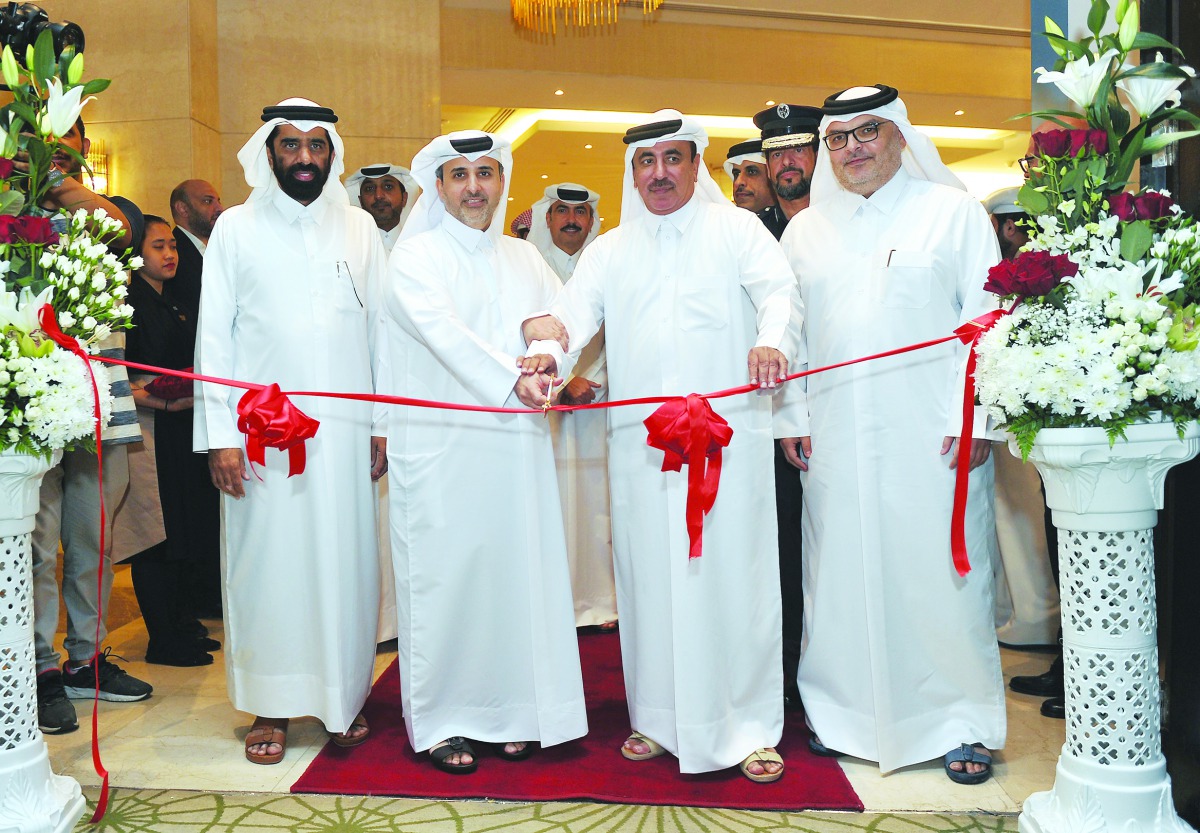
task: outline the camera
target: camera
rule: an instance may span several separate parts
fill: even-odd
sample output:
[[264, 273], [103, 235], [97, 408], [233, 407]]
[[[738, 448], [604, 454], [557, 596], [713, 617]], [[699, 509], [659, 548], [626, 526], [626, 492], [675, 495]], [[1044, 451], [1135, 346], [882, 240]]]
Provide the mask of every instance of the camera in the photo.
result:
[[0, 8], [0, 47], [10, 46], [17, 61], [24, 65], [27, 47], [34, 44], [43, 31], [50, 31], [53, 38], [55, 57], [61, 57], [65, 51], [74, 54], [83, 52], [85, 43], [84, 33], [81, 27], [71, 22], [51, 22], [46, 12], [33, 3], [8, 2], [5, 8]]

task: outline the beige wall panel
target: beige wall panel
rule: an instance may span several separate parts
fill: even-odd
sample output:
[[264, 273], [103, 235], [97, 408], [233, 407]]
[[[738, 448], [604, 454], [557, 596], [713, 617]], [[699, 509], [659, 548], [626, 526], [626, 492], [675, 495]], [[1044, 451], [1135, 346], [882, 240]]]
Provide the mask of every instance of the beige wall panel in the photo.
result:
[[236, 154], [249, 137], [249, 132], [241, 135], [224, 134], [220, 135], [220, 167], [222, 174], [222, 182], [220, 190], [223, 204], [227, 207], [244, 202], [249, 193], [249, 188], [245, 181], [244, 172], [236, 158]]
[[212, 183], [219, 193], [223, 193], [222, 188], [224, 175], [221, 159], [221, 137], [219, 132], [213, 128], [199, 123], [193, 120], [191, 124], [191, 168], [178, 177], [177, 182], [187, 178], [203, 179]]
[[219, 104], [218, 29], [217, 0], [187, 0], [190, 85], [190, 114], [194, 120], [214, 130], [219, 130]]
[[421, 138], [436, 133], [440, 117], [440, 89], [439, 0], [366, 0], [349, 5], [298, 4], [289, 0], [219, 0], [219, 44], [222, 132], [246, 137], [258, 126], [261, 108], [291, 96], [304, 96], [334, 109], [341, 118], [339, 129], [343, 136], [391, 136]]
[[69, 20], [83, 27], [86, 38], [86, 78], [111, 78], [111, 87], [83, 111], [86, 122], [143, 121], [188, 117], [189, 113], [188, 76], [189, 70], [188, 8], [185, 0], [51, 0], [40, 4], [54, 21]]
[[428, 137], [417, 139], [399, 139], [364, 137], [351, 137], [346, 140], [346, 170], [350, 171], [374, 163], [386, 163], [409, 167], [413, 157], [436, 134], [432, 134]]

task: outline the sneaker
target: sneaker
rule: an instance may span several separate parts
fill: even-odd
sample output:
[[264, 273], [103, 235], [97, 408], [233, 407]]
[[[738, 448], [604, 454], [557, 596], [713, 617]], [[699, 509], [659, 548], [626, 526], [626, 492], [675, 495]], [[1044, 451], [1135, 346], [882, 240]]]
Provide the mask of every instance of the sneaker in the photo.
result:
[[37, 692], [39, 729], [46, 734], [64, 734], [74, 731], [79, 727], [76, 712], [68, 698], [64, 687], [62, 673], [55, 668], [37, 676]]
[[[149, 697], [153, 690], [151, 685], [132, 676], [107, 660], [111, 653], [111, 648], [107, 648], [90, 664], [73, 670], [64, 664], [63, 673], [64, 687], [67, 697], [74, 699], [92, 699], [95, 693], [97, 675], [99, 680], [99, 699], [109, 701], [129, 702], [143, 700]], [[93, 674], [93, 668], [98, 670]]]

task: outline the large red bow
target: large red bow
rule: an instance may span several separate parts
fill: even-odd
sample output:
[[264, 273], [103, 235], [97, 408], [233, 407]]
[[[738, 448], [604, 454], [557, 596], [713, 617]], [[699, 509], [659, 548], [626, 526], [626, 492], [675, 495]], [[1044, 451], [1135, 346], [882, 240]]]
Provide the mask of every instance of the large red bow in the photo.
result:
[[955, 330], [955, 335], [965, 344], [970, 345], [963, 400], [963, 422], [958, 448], [951, 533], [951, 545], [953, 562], [958, 574], [964, 576], [971, 571], [965, 539], [965, 515], [973, 431], [975, 392], [976, 346], [979, 340], [998, 320], [1010, 311], [997, 309], [973, 319]]
[[690, 542], [689, 558], [701, 557], [703, 518], [713, 507], [718, 491], [723, 447], [728, 446], [734, 431], [724, 419], [714, 412], [705, 398], [697, 394], [690, 394], [685, 398], [674, 398], [661, 405], [644, 423], [649, 431], [648, 444], [665, 452], [662, 471], [680, 471], [683, 464], [689, 465], [686, 519]]
[[238, 430], [247, 435], [247, 456], [252, 463], [265, 464], [265, 446], [289, 452], [289, 477], [302, 473], [305, 467], [305, 440], [314, 436], [320, 423], [301, 412], [281, 391], [278, 384], [273, 383], [263, 388], [249, 391], [238, 401]]

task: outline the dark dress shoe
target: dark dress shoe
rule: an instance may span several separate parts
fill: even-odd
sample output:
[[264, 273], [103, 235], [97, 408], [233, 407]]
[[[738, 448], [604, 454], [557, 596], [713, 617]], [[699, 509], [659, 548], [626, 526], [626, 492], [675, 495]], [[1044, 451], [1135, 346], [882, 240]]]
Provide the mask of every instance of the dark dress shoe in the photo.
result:
[[148, 648], [145, 657], [146, 663], [180, 667], [196, 667], [210, 665], [215, 661], [212, 656], [194, 645], [176, 645], [165, 648]]
[[195, 644], [201, 651], [210, 652], [220, 650], [222, 644], [216, 640], [206, 636], [195, 640]]
[[1061, 656], [1053, 662], [1048, 671], [1040, 675], [1024, 676], [1013, 677], [1009, 685], [1010, 689], [1018, 693], [1042, 697], [1064, 697], [1063, 666]]
[[1056, 719], [1065, 719], [1065, 701], [1063, 697], [1053, 697], [1044, 701], [1041, 706], [1040, 711], [1043, 716]]

